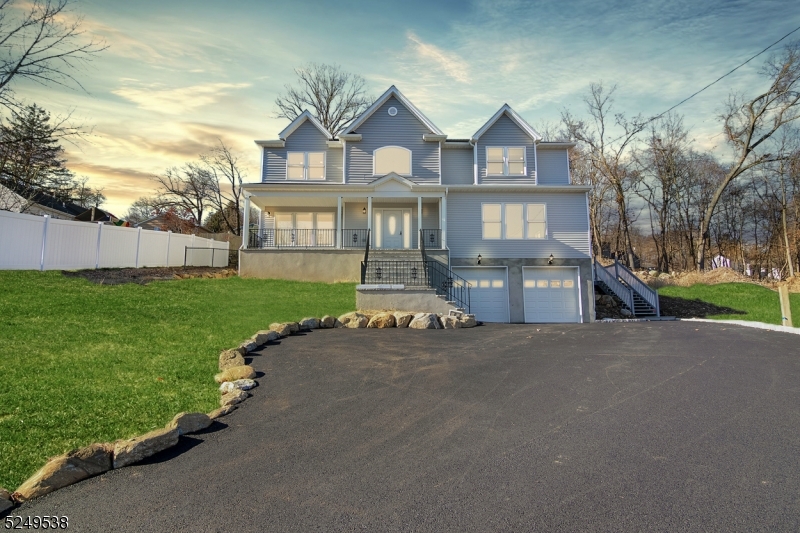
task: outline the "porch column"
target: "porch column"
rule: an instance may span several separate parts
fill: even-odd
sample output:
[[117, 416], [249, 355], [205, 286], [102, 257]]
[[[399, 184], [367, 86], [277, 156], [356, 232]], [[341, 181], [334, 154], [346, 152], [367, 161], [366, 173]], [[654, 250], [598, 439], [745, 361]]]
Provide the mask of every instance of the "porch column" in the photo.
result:
[[243, 226], [241, 231], [242, 237], [242, 249], [247, 249], [249, 242], [249, 228], [250, 220], [249, 222], [250, 212], [250, 195], [246, 193], [245, 197], [244, 208], [244, 215]]
[[440, 213], [441, 237], [441, 245], [442, 249], [446, 249], [446, 239], [447, 217], [447, 207], [446, 196], [442, 196], [441, 199]]
[[369, 230], [370, 238], [370, 243], [371, 247], [374, 241], [372, 237], [372, 221], [373, 217], [372, 208], [372, 197], [368, 197], [367, 200], [368, 205], [367, 206], [367, 218], [368, 216], [367, 225], [367, 229]]
[[342, 223], [342, 206], [343, 198], [339, 195], [337, 202], [337, 216], [335, 225], [336, 233], [336, 248], [342, 248], [342, 236], [343, 232]]
[[421, 233], [423, 221], [422, 212], [422, 197], [418, 195], [418, 233], [417, 231], [418, 239], [418, 249], [421, 249], [422, 243], [422, 233]]

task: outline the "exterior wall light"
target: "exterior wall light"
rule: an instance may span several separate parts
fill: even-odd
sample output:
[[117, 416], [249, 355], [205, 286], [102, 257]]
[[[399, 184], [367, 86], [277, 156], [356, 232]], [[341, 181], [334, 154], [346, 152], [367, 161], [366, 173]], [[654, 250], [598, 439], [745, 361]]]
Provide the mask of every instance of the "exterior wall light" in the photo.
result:
[[366, 215], [367, 212], [367, 208], [365, 207], [363, 208], [362, 209], [362, 214]]
[[477, 257], [477, 264], [480, 265], [482, 260], [482, 256], [479, 254]]
[[548, 259], [548, 265], [552, 265], [554, 260], [554, 256], [551, 253]]

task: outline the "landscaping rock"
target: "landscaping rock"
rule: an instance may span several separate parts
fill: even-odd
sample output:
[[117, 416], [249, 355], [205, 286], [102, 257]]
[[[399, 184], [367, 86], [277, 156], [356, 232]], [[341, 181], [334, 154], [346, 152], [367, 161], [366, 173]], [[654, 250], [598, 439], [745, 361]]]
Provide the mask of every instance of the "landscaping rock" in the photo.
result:
[[335, 324], [336, 320], [336, 318], [329, 315], [324, 315], [320, 321], [320, 328], [333, 328]]
[[240, 379], [235, 381], [225, 382], [220, 386], [220, 391], [224, 394], [230, 392], [234, 390], [249, 390], [258, 386], [257, 382], [251, 379]]
[[460, 320], [461, 324], [460, 328], [471, 328], [477, 326], [477, 322], [474, 316], [470, 315], [463, 315]]
[[11, 498], [11, 494], [4, 488], [0, 487], [0, 514], [1, 514], [14, 507], [14, 503]]
[[131, 439], [116, 442], [114, 446], [113, 459], [113, 467], [117, 469], [140, 461], [176, 445], [179, 439], [179, 434], [178, 429], [172, 428], [161, 428]]
[[601, 295], [599, 302], [601, 305], [605, 305], [612, 306], [616, 305], [614, 300], [612, 296], [608, 295]]
[[43, 467], [21, 485], [11, 496], [13, 500], [19, 503], [33, 499], [82, 480], [106, 472], [112, 468], [112, 446], [108, 444], [93, 444], [50, 459]]
[[237, 405], [230, 405], [221, 407], [207, 414], [212, 421], [228, 414], [235, 410], [237, 407]]
[[300, 327], [299, 323], [295, 322], [286, 323], [289, 328], [291, 334], [296, 334], [300, 332]]
[[396, 322], [396, 327], [401, 328], [407, 328], [412, 320], [414, 319], [414, 314], [412, 313], [398, 311], [394, 313], [394, 315]]
[[255, 377], [256, 373], [252, 367], [248, 365], [243, 365], [225, 369], [224, 371], [216, 375], [214, 379], [217, 383], [221, 383], [239, 380], [240, 379], [251, 379]]
[[625, 317], [629, 317], [632, 316], [632, 312], [630, 310], [626, 309], [622, 308], [624, 309], [620, 309], [620, 314]]
[[337, 317], [334, 321], [334, 328], [343, 328], [345, 327], [340, 321]]
[[176, 415], [166, 427], [168, 429], [177, 429], [180, 436], [200, 431], [210, 426], [212, 422], [211, 418], [207, 415], [203, 413], [189, 413], [181, 412]]
[[249, 393], [242, 390], [237, 389], [221, 396], [220, 403], [221, 407], [231, 406], [238, 404], [242, 402], [249, 397], [251, 397]]
[[268, 342], [277, 340], [280, 336], [275, 331], [269, 330], [262, 330], [253, 335], [252, 339], [259, 347], [262, 346]]
[[366, 328], [369, 322], [369, 318], [365, 315], [361, 313], [356, 312], [352, 312], [342, 315], [338, 319], [344, 327], [349, 328]]
[[291, 330], [288, 324], [284, 323], [274, 323], [269, 326], [270, 330], [275, 332], [281, 337], [286, 337], [291, 334]]
[[461, 322], [458, 317], [452, 316], [445, 316], [441, 318], [443, 329], [461, 329]]
[[414, 319], [410, 322], [408, 327], [412, 329], [442, 329], [438, 315], [431, 313], [419, 313], [414, 315]]
[[320, 319], [311, 317], [302, 319], [299, 323], [300, 331], [308, 331], [320, 328]]
[[239, 348], [245, 351], [244, 356], [248, 353], [256, 351], [258, 348], [258, 344], [254, 341], [252, 339], [248, 339], [240, 344]]
[[220, 353], [219, 360], [219, 370], [224, 370], [228, 368], [245, 365], [245, 361], [242, 355], [238, 349], [234, 349], [232, 350], [226, 350]]
[[369, 321], [367, 327], [370, 328], [393, 328], [396, 324], [396, 320], [393, 314], [388, 312], [384, 313], [379, 313], [373, 316]]

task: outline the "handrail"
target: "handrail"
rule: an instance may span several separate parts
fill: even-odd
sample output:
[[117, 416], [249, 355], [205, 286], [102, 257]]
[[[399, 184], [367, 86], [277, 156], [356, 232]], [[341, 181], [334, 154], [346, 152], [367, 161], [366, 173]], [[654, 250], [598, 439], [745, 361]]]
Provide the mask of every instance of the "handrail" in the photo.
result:
[[366, 278], [367, 270], [369, 262], [369, 255], [371, 235], [370, 236], [371, 230], [367, 229], [367, 234], [364, 261], [362, 262], [361, 269], [361, 282], [362, 284], [366, 283]]
[[632, 313], [634, 312], [634, 307], [632, 289], [623, 285], [614, 275], [596, 261], [595, 260], [594, 271], [595, 269], [595, 274], [599, 280], [606, 284], [613, 293], [622, 300]]
[[423, 261], [427, 261], [426, 247], [425, 244], [423, 236], [423, 231], [421, 228], [419, 231], [419, 240], [422, 259]]
[[658, 293], [643, 282], [624, 265], [615, 260], [615, 269], [617, 277], [626, 283], [630, 288], [636, 292], [655, 309], [656, 316], [660, 316]]

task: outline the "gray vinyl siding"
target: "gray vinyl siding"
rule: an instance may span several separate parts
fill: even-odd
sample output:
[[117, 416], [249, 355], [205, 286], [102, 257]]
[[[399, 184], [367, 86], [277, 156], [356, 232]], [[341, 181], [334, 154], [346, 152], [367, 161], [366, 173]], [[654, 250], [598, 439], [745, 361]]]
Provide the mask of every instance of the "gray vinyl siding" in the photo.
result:
[[262, 182], [286, 181], [286, 153], [294, 151], [303, 152], [326, 152], [326, 180], [309, 180], [318, 183], [325, 182], [342, 183], [342, 148], [328, 148], [326, 137], [307, 119], [303, 124], [285, 139], [285, 149], [264, 148], [264, 160]]
[[474, 161], [473, 150], [471, 149], [442, 149], [442, 184], [450, 185], [457, 184], [462, 184], [466, 185], [474, 183], [474, 176], [473, 165]]
[[[377, 178], [373, 175], [373, 151], [384, 146], [400, 146], [412, 151], [412, 173], [411, 180], [418, 183], [439, 183], [439, 143], [423, 141], [423, 135], [431, 132], [416, 117], [395, 98], [391, 97], [362, 124], [355, 133], [362, 134], [362, 141], [350, 141], [346, 142], [347, 183], [368, 183]], [[397, 107], [397, 115], [393, 117], [388, 114], [388, 107]]]
[[362, 209], [367, 207], [367, 202], [345, 202], [344, 207], [344, 229], [367, 229], [367, 215], [362, 213]]
[[564, 185], [570, 183], [569, 174], [568, 151], [565, 149], [547, 149], [539, 145], [537, 152], [538, 163], [539, 167], [538, 180], [538, 185]]
[[[558, 258], [585, 258], [590, 256], [586, 198], [585, 193], [567, 194], [552, 193], [500, 194], [451, 193], [448, 197], [447, 242], [452, 258], [475, 258], [480, 254], [485, 258], [545, 258], [552, 254]], [[548, 238], [539, 240], [482, 240], [481, 203], [545, 203], [546, 207]]]
[[[504, 113], [479, 139], [477, 145], [477, 152], [479, 175], [479, 183], [518, 184], [536, 184], [535, 151], [534, 141], [508, 117]], [[486, 176], [486, 146], [497, 147], [517, 147], [526, 146], [527, 176]]]

